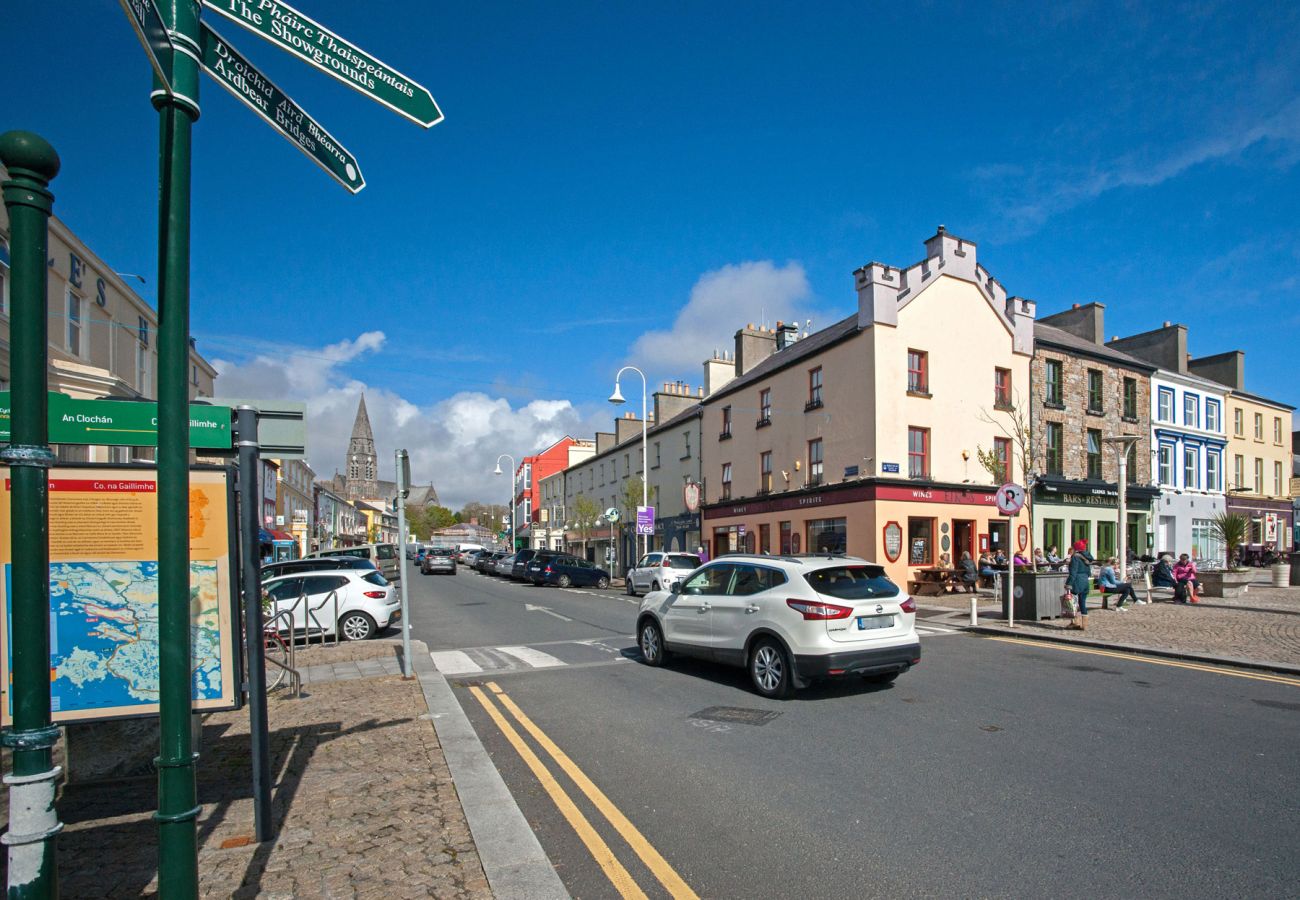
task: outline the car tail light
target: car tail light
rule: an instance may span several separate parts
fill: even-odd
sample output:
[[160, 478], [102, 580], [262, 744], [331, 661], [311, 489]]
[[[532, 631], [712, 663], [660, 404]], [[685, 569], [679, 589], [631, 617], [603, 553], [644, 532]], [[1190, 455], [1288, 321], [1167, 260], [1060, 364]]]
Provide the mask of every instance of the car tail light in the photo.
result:
[[802, 599], [787, 599], [787, 605], [792, 609], [802, 614], [805, 620], [827, 620], [848, 618], [852, 612], [852, 608], [822, 602], [801, 600]]
[[665, 568], [670, 568], [670, 561], [666, 558], [662, 561], [661, 566]]
[[552, 574], [552, 567], [549, 565], [547, 565], [544, 570], [543, 574]]
[[382, 599], [387, 596], [387, 592], [383, 591], [364, 591], [364, 596], [374, 599]]
[[915, 613], [917, 610], [917, 605], [914, 599], [909, 596], [909, 597], [900, 604], [901, 611], [905, 613]]

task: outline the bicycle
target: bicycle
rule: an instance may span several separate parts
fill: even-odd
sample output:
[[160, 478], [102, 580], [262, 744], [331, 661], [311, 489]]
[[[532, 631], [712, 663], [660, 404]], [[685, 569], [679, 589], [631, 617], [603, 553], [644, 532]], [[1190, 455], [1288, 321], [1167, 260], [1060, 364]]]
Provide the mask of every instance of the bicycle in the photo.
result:
[[266, 690], [268, 694], [278, 687], [290, 672], [290, 649], [286, 640], [279, 630], [273, 627], [266, 627], [263, 632], [264, 640], [264, 647], [263, 651], [266, 671]]

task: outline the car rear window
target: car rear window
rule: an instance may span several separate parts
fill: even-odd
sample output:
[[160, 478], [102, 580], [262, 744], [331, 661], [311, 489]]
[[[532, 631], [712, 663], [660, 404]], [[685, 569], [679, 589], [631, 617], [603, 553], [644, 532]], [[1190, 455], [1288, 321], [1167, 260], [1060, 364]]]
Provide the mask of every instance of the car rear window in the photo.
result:
[[387, 586], [389, 583], [378, 571], [371, 571], [360, 577], [365, 581], [376, 586]]
[[668, 558], [670, 567], [680, 569], [694, 569], [700, 566], [701, 562], [698, 556], [686, 554], [670, 554]]
[[870, 599], [899, 595], [899, 587], [891, 581], [880, 566], [838, 566], [820, 569], [805, 576], [805, 580], [821, 595], [847, 600]]
[[377, 556], [381, 559], [392, 559], [396, 558], [396, 549], [391, 545], [385, 545], [387, 544], [377, 546]]

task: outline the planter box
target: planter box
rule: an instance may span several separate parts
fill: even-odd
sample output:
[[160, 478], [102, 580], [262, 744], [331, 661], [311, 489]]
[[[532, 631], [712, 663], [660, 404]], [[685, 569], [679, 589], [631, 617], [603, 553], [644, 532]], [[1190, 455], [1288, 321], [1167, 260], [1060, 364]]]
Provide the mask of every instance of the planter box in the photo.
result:
[[1228, 598], [1236, 597], [1245, 593], [1253, 578], [1254, 574], [1251, 570], [1240, 571], [1225, 570], [1221, 571], [1200, 572], [1197, 576], [1205, 596], [1211, 597]]
[[[1017, 570], [1014, 577], [1013, 588], [1015, 595], [1014, 618], [1034, 621], [1061, 615], [1060, 597], [1064, 593], [1067, 576], [1066, 572], [1024, 572]], [[1009, 611], [1008, 582], [1005, 573], [1001, 576], [1000, 589], [1000, 598], [1002, 602], [1002, 617], [1006, 618]]]

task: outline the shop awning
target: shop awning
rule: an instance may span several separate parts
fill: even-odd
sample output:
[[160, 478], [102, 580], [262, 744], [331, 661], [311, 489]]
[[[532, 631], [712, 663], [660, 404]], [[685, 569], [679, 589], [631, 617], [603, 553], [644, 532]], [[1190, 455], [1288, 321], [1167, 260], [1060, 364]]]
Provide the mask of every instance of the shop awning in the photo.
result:
[[296, 537], [290, 533], [274, 529], [266, 529], [264, 528], [259, 530], [259, 542], [284, 541], [297, 541]]

